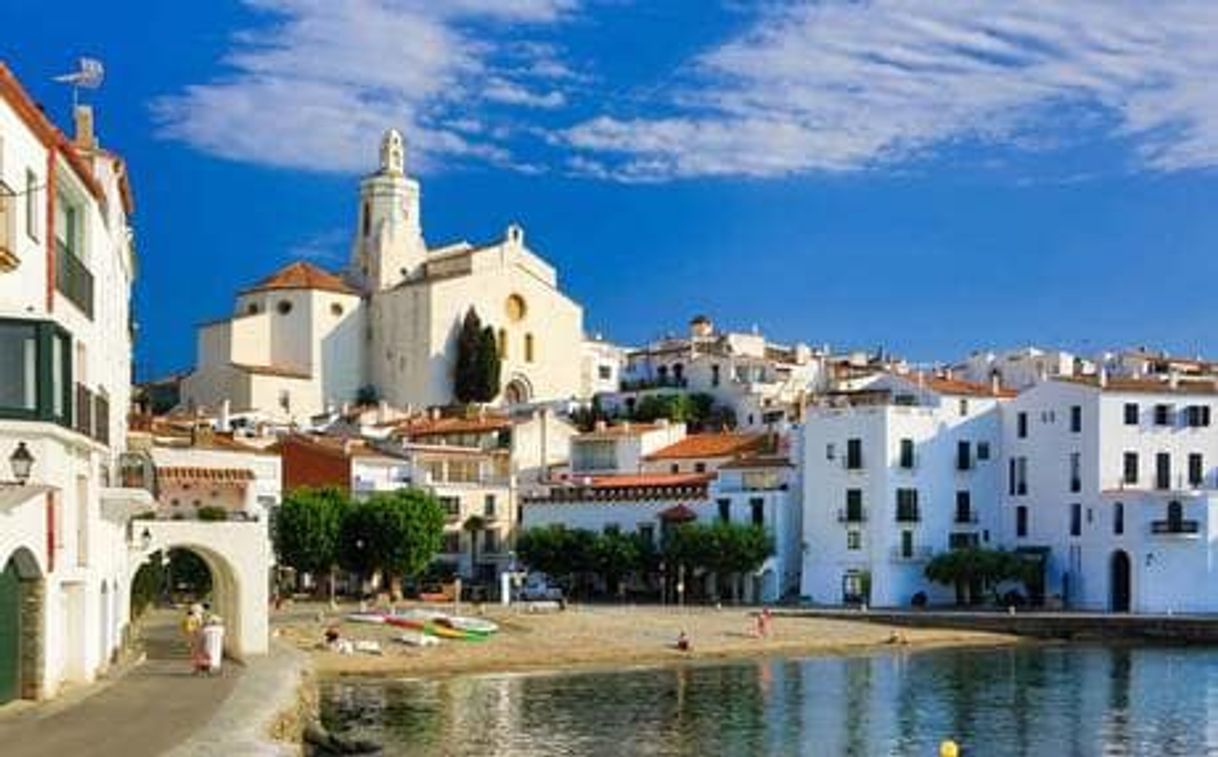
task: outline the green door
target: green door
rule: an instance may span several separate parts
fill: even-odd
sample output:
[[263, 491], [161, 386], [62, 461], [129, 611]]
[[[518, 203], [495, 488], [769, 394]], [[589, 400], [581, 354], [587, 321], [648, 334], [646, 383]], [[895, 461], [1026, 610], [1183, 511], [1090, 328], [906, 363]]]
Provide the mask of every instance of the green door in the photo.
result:
[[19, 697], [20, 665], [20, 583], [15, 564], [11, 559], [0, 574], [0, 706]]

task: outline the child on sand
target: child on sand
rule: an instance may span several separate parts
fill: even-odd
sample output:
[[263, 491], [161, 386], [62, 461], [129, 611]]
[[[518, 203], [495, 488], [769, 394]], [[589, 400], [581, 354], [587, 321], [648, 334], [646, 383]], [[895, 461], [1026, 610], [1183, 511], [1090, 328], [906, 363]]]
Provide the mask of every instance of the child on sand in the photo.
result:
[[688, 652], [691, 651], [691, 644], [688, 636], [684, 630], [681, 630], [678, 636], [675, 646], [678, 651]]

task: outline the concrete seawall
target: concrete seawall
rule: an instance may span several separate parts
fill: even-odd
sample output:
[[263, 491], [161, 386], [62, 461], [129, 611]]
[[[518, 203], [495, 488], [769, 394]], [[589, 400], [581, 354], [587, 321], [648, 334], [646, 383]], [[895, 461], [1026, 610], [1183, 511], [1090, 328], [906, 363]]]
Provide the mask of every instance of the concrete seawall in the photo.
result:
[[1098, 613], [1024, 612], [1009, 614], [1004, 612], [922, 611], [871, 609], [866, 611], [829, 609], [777, 610], [776, 615], [787, 617], [808, 617], [846, 620], [916, 628], [944, 628], [999, 633], [1043, 639], [1072, 640], [1113, 640], [1151, 641], [1165, 643], [1218, 644], [1218, 616], [1186, 615], [1123, 615]]

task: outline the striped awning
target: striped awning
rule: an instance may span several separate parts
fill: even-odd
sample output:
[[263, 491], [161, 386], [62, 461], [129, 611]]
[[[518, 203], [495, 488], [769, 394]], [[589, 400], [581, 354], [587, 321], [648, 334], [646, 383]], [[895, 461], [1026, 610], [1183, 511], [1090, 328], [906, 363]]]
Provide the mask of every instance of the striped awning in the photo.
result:
[[252, 481], [255, 477], [251, 470], [243, 468], [220, 468], [189, 466], [157, 466], [157, 475], [160, 480], [166, 482], [196, 482], [216, 484], [239, 484]]

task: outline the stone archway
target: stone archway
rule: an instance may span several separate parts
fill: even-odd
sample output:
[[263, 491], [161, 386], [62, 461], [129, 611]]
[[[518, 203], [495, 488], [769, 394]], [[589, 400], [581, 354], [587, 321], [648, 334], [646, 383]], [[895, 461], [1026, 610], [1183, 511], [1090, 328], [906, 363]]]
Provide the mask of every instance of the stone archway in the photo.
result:
[[[269, 579], [272, 562], [266, 526], [263, 522], [137, 521], [136, 526], [142, 549], [136, 560], [140, 565], [162, 550], [181, 549], [195, 553], [207, 566], [212, 578], [213, 612], [222, 618], [225, 628], [225, 654], [236, 659], [243, 659], [247, 656], [265, 654], [269, 647]], [[137, 570], [129, 571], [133, 581]]]
[[503, 391], [503, 400], [506, 405], [518, 405], [527, 403], [531, 401], [533, 394], [532, 386], [526, 377], [518, 375], [514, 375], [506, 385]]
[[18, 698], [40, 699], [44, 675], [43, 652], [45, 581], [36, 559], [29, 549], [21, 546], [11, 554], [0, 568], [0, 705]]

